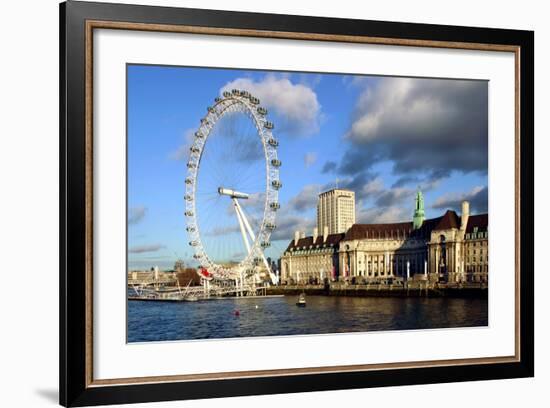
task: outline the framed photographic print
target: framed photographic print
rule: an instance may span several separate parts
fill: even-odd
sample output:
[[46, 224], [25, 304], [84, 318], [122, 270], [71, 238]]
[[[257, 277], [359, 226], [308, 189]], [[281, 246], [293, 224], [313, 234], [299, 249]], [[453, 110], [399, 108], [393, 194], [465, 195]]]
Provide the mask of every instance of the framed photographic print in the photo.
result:
[[67, 1], [60, 6], [60, 144], [61, 148], [60, 403], [66, 406], [110, 404], [534, 376], [533, 149], [534, 33], [524, 31]]

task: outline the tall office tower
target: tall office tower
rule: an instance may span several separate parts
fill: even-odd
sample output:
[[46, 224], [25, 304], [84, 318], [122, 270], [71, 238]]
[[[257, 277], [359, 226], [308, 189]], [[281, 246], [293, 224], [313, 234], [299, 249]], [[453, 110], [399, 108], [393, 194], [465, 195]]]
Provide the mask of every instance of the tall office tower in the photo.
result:
[[332, 189], [319, 195], [317, 210], [317, 222], [318, 230], [321, 234], [328, 226], [328, 234], [345, 233], [355, 222], [355, 194], [353, 191], [341, 189]]

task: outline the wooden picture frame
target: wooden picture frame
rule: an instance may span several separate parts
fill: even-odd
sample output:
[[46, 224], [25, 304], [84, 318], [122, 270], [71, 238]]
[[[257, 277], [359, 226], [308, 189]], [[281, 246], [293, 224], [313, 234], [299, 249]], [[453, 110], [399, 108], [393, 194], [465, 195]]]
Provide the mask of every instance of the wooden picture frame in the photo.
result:
[[[282, 15], [68, 1], [60, 5], [60, 302], [60, 403], [65, 406], [112, 404], [312, 391], [526, 377], [534, 376], [534, 54], [534, 32], [524, 31]], [[510, 356], [365, 365], [337, 366], [188, 375], [96, 380], [93, 375], [92, 279], [93, 241], [93, 125], [92, 75], [93, 31], [101, 28], [161, 32], [323, 41], [341, 44], [355, 43], [512, 52], [515, 56], [515, 149], [515, 206], [516, 210], [515, 299], [516, 321], [515, 354]]]

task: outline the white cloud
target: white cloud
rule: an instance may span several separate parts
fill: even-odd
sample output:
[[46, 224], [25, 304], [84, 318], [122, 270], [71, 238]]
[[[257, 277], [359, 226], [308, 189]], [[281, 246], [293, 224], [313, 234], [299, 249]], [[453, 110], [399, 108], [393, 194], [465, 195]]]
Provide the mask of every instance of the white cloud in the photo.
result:
[[236, 89], [246, 90], [260, 99], [262, 106], [275, 111], [280, 117], [283, 123], [276, 123], [276, 129], [288, 132], [292, 135], [310, 135], [318, 132], [321, 118], [321, 106], [318, 101], [316, 93], [309, 87], [303, 84], [297, 83], [292, 83], [288, 78], [272, 75], [268, 75], [260, 81], [255, 81], [249, 78], [239, 78], [226, 84], [221, 90], [221, 92]]
[[369, 223], [373, 224], [380, 223], [392, 223], [410, 221], [412, 218], [412, 212], [402, 207], [393, 206], [391, 207], [375, 207], [359, 210], [357, 217], [357, 223]]
[[278, 240], [284, 240], [288, 242], [294, 238], [295, 231], [305, 232], [306, 236], [311, 235], [314, 227], [316, 225], [316, 221], [315, 217], [305, 216], [304, 217], [293, 214], [289, 211], [281, 210], [277, 217], [277, 227], [273, 233], [271, 238], [273, 241]]
[[[204, 231], [204, 235], [207, 236], [212, 236], [216, 237], [217, 236], [228, 235], [240, 232], [240, 228], [236, 225], [231, 225], [233, 226], [215, 227], [208, 231]], [[234, 216], [236, 215], [234, 214], [230, 214]]]
[[165, 245], [159, 244], [152, 244], [150, 245], [145, 245], [135, 246], [131, 248], [127, 249], [129, 253], [137, 254], [144, 253], [155, 252], [161, 249], [165, 248]]
[[190, 152], [190, 148], [193, 142], [195, 129], [187, 129], [184, 133], [183, 137], [183, 141], [181, 145], [176, 149], [169, 154], [169, 158], [172, 160], [180, 160], [187, 161], [189, 157]]
[[313, 152], [307, 152], [304, 156], [304, 163], [306, 168], [308, 168], [315, 164], [317, 160], [317, 153]]
[[321, 185], [317, 184], [312, 184], [308, 185], [305, 185], [300, 192], [289, 201], [288, 207], [294, 211], [301, 212], [316, 207], [319, 193], [322, 187]]
[[455, 201], [459, 202], [460, 201], [466, 200], [477, 194], [482, 191], [486, 187], [482, 186], [475, 186], [471, 191], [467, 192], [459, 192], [461, 193], [454, 192], [448, 193], [444, 195], [437, 198], [433, 205], [433, 208], [440, 208], [450, 202]]
[[[444, 108], [436, 98], [421, 98], [415, 99], [411, 98], [415, 85], [419, 82], [409, 78], [385, 78], [376, 89], [366, 88], [361, 94], [357, 103], [361, 113], [353, 123], [348, 134], [353, 140], [370, 141], [380, 138], [382, 134], [381, 128], [398, 125], [404, 128], [416, 127], [421, 123], [427, 123], [437, 117], [436, 113]], [[391, 131], [383, 136], [392, 136]]]
[[379, 194], [376, 200], [376, 205], [380, 207], [390, 206], [399, 203], [406, 201], [410, 198], [412, 203], [412, 198], [414, 195], [415, 191], [414, 189], [399, 187], [394, 187], [396, 188], [391, 188], [384, 191]]
[[[266, 197], [265, 192], [257, 192], [249, 194], [248, 199], [239, 201], [246, 215], [253, 218], [263, 217], [263, 214], [265, 206], [265, 199]], [[234, 215], [234, 211], [232, 207], [232, 212]]]
[[426, 180], [420, 183], [418, 187], [421, 191], [425, 192], [436, 189], [440, 186], [442, 182], [442, 178], [438, 178], [430, 180]]
[[372, 196], [376, 196], [383, 192], [385, 188], [383, 180], [379, 177], [375, 178], [376, 179], [371, 180], [365, 184], [362, 188], [362, 194], [359, 195], [367, 198], [371, 198]]
[[354, 87], [361, 87], [365, 85], [371, 79], [369, 76], [353, 75], [346, 75], [342, 76], [342, 84], [349, 88], [356, 86]]
[[451, 208], [460, 211], [462, 201], [469, 201], [471, 205], [472, 210], [480, 212], [486, 212], [488, 207], [488, 190], [487, 186], [477, 186], [466, 192], [453, 192], [445, 194], [437, 198], [431, 207], [437, 209], [446, 209]]
[[479, 81], [407, 78], [381, 78], [374, 82], [366, 82], [357, 101], [349, 128], [345, 136], [352, 143], [342, 159], [338, 171], [342, 174], [353, 174], [371, 168], [374, 164], [385, 161], [393, 162], [393, 171], [395, 175], [416, 176], [426, 174], [434, 178], [446, 176], [455, 171], [466, 173], [475, 171], [485, 173], [487, 169], [487, 118], [488, 100], [487, 83]]
[[144, 206], [140, 206], [138, 207], [134, 207], [129, 209], [128, 216], [128, 223], [129, 225], [133, 225], [138, 223], [145, 217], [147, 210], [148, 209]]

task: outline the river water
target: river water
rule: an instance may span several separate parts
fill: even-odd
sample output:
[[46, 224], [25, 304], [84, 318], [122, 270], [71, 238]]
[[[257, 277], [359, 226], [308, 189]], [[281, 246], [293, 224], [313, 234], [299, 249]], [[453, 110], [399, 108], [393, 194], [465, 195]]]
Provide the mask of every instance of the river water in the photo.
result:
[[136, 342], [265, 336], [393, 330], [488, 326], [488, 299], [424, 298], [411, 297], [407, 298], [307, 296], [307, 307], [301, 308], [296, 306], [297, 297], [292, 296], [263, 298], [232, 298], [191, 302], [128, 301], [128, 342]]

